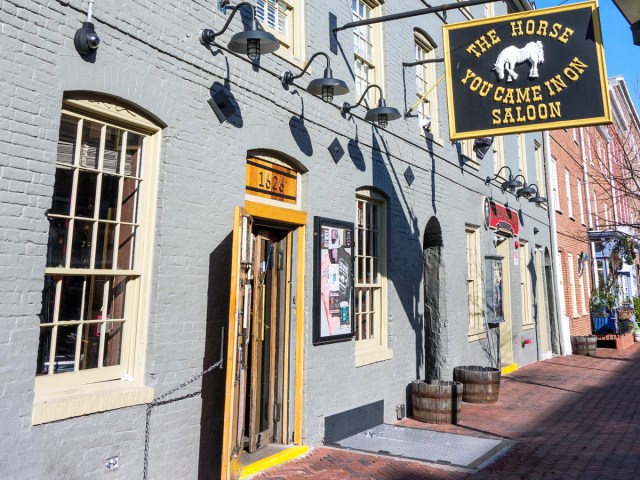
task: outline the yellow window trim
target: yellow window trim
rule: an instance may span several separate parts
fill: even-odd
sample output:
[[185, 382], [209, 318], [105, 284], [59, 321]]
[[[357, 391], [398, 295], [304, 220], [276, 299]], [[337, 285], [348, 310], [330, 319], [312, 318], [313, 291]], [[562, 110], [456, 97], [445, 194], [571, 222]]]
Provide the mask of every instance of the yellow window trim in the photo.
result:
[[38, 395], [33, 405], [32, 418], [32, 424], [37, 425], [69, 418], [101, 412], [148, 403], [152, 401], [154, 394], [154, 388], [135, 384], [121, 380], [116, 381], [85, 385], [72, 389], [46, 395]]
[[[138, 265], [144, 265], [144, 270], [127, 271], [123, 276], [137, 276], [131, 307], [136, 310], [131, 317], [129, 331], [123, 340], [122, 353], [123, 364], [116, 366], [76, 372], [72, 375], [60, 374], [36, 376], [35, 381], [32, 420], [33, 425], [50, 422], [72, 417], [148, 403], [153, 399], [153, 388], [144, 385], [142, 380], [134, 382], [123, 381], [118, 378], [127, 374], [136, 379], [144, 379], [149, 310], [151, 294], [151, 273], [153, 269], [153, 239], [157, 207], [158, 175], [160, 159], [161, 127], [123, 105], [111, 104], [112, 99], [103, 95], [93, 95], [89, 98], [71, 95], [63, 101], [61, 115], [70, 113], [78, 116], [95, 118], [105, 123], [116, 122], [113, 126], [130, 130], [145, 135], [145, 201], [139, 215], [146, 215], [146, 221], [140, 228]], [[70, 269], [69, 273], [88, 274], [97, 272], [93, 270], [87, 272]], [[100, 273], [110, 275], [113, 271], [101, 271]], [[57, 272], [59, 269], [50, 269], [46, 272]], [[66, 269], [60, 269], [61, 273], [66, 273]]]

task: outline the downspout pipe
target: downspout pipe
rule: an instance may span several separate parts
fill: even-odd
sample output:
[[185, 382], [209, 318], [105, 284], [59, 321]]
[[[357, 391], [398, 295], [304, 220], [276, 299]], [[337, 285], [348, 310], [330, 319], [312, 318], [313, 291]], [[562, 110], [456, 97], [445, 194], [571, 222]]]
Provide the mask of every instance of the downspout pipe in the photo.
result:
[[[551, 197], [548, 203], [551, 247], [554, 276], [554, 290], [556, 305], [556, 320], [558, 328], [560, 351], [562, 355], [571, 355], [570, 331], [569, 320], [565, 313], [565, 298], [563, 289], [561, 287], [561, 279], [559, 273], [561, 270], [559, 262], [557, 227], [555, 216], [555, 208], [553, 199]], [[547, 191], [551, 186], [551, 174], [549, 166], [551, 161], [550, 144], [550, 138], [549, 131], [545, 130], [543, 134], [545, 173]]]

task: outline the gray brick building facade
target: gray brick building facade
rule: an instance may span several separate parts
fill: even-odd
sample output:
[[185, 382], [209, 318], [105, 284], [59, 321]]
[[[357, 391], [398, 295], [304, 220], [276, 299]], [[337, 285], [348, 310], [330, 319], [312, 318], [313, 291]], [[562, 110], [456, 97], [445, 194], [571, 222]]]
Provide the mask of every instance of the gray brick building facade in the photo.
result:
[[[188, 380], [227, 355], [234, 207], [246, 204], [247, 157], [269, 158], [298, 172], [297, 212], [306, 212], [304, 243], [294, 247], [302, 261], [301, 281], [304, 301], [290, 303], [292, 333], [301, 319], [302, 344], [292, 343], [289, 361], [292, 376], [288, 399], [291, 422], [284, 441], [316, 445], [339, 429], [357, 429], [370, 415], [391, 423], [396, 417], [396, 404], [410, 404], [410, 381], [431, 374], [450, 381], [455, 365], [491, 365], [497, 362], [496, 328], [489, 328], [477, 339], [470, 339], [466, 229], [473, 227], [478, 233], [480, 258], [501, 253], [497, 245], [507, 241], [511, 321], [510, 338], [501, 340], [512, 348], [509, 363], [521, 365], [534, 362], [554, 349], [555, 324], [552, 294], [548, 211], [484, 181], [496, 173], [491, 153], [477, 163], [461, 156], [461, 144], [448, 141], [446, 95], [443, 83], [436, 88], [440, 141], [428, 141], [415, 116], [403, 117], [383, 128], [365, 121], [362, 105], [341, 116], [342, 100], [355, 105], [352, 30], [338, 32], [339, 54], [329, 53], [334, 76], [345, 80], [352, 92], [327, 104], [302, 88], [322, 71], [322, 62], [312, 64], [311, 74], [284, 89], [279, 77], [287, 69], [296, 74], [315, 51], [329, 52], [329, 11], [336, 15], [339, 26], [352, 20], [351, 1], [291, 2], [303, 12], [304, 33], [291, 60], [277, 52], [254, 62], [225, 48], [231, 35], [241, 30], [240, 18], [208, 49], [198, 42], [200, 28], [220, 29], [229, 16], [216, 9], [216, 1], [123, 2], [95, 0], [92, 19], [101, 42], [96, 54], [83, 58], [74, 50], [74, 34], [86, 18], [87, 1], [6, 1], [0, 11], [1, 38], [0, 149], [0, 348], [0, 442], [5, 453], [0, 469], [1, 478], [141, 478], [146, 456], [149, 478], [217, 478], [222, 460], [227, 362], [176, 392], [151, 410], [146, 442], [147, 403]], [[63, 108], [154, 137], [157, 142], [148, 171], [156, 172], [141, 183], [146, 206], [138, 212], [145, 231], [142, 270], [131, 273], [137, 294], [135, 333], [127, 329], [128, 350], [123, 374], [115, 378], [55, 384], [57, 379], [84, 372], [37, 374], [43, 306], [43, 281], [49, 273], [50, 215], [53, 209]], [[357, 340], [314, 345], [314, 216], [354, 222], [358, 190], [378, 191], [386, 206], [386, 273], [383, 311], [385, 356], [383, 360], [357, 362]], [[383, 23], [382, 29], [384, 93], [387, 104], [403, 112], [415, 103], [415, 69], [401, 66], [416, 59], [414, 28], [427, 33], [435, 45], [435, 57], [442, 57], [442, 15], [430, 15]], [[519, 237], [500, 236], [483, 226], [485, 196], [519, 213]], [[430, 268], [425, 307], [425, 229], [434, 217], [442, 232], [437, 265]], [[520, 141], [526, 150], [528, 179], [534, 184], [543, 135], [528, 134]], [[217, 91], [223, 91], [235, 111], [221, 124], [206, 101]], [[525, 284], [514, 258], [515, 241], [529, 244], [531, 281]], [[378, 2], [383, 15], [425, 7], [420, 0]], [[518, 137], [504, 136], [504, 163], [518, 173]], [[531, 289], [532, 324], [523, 326], [522, 287]], [[337, 138], [345, 155], [336, 163], [327, 148]], [[496, 15], [518, 7], [519, 2], [495, 3]], [[446, 22], [465, 21], [465, 13], [454, 9], [447, 14]], [[91, 109], [91, 101], [111, 106], [101, 116]], [[117, 456], [119, 468], [106, 471], [105, 462]], [[484, 6], [471, 7], [472, 17], [483, 18]], [[349, 418], [337, 427], [326, 419]], [[132, 111], [131, 123], [123, 119], [123, 111]], [[441, 63], [436, 63], [437, 78], [445, 72]], [[68, 105], [73, 98], [79, 102], [76, 111]], [[53, 276], [74, 274], [54, 269]], [[428, 295], [437, 283], [439, 295]], [[481, 279], [488, 277], [482, 260]]]

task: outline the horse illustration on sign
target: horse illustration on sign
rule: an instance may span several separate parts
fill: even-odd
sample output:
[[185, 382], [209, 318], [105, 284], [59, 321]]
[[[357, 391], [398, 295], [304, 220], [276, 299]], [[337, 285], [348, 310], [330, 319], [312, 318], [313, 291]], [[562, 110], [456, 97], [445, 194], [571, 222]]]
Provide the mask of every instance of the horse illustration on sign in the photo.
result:
[[512, 45], [505, 48], [499, 54], [492, 70], [495, 71], [499, 80], [504, 79], [505, 71], [507, 72], [507, 83], [517, 79], [518, 75], [514, 70], [517, 64], [528, 62], [532, 65], [529, 72], [529, 78], [538, 78], [538, 64], [544, 63], [544, 51], [542, 41], [528, 42], [522, 49], [518, 48]]

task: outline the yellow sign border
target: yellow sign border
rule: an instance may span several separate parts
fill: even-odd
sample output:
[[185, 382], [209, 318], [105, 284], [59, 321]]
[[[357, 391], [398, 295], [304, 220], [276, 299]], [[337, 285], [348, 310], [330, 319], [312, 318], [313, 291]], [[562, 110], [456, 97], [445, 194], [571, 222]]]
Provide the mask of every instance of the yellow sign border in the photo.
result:
[[[497, 136], [510, 134], [566, 128], [597, 125], [612, 123], [612, 118], [604, 53], [599, 15], [593, 14], [598, 8], [598, 0], [589, 0], [589, 1], [536, 10], [532, 10], [471, 21], [443, 25], [443, 42], [449, 129], [450, 141]], [[591, 7], [596, 45], [596, 53], [598, 61], [598, 70], [600, 74], [600, 92], [603, 99], [603, 108], [605, 112], [604, 116], [544, 123], [539, 123], [523, 126], [506, 127], [487, 129], [458, 133], [455, 128], [455, 111], [453, 105], [453, 90], [449, 38], [449, 31], [499, 22], [517, 18], [519, 19], [586, 8]]]

